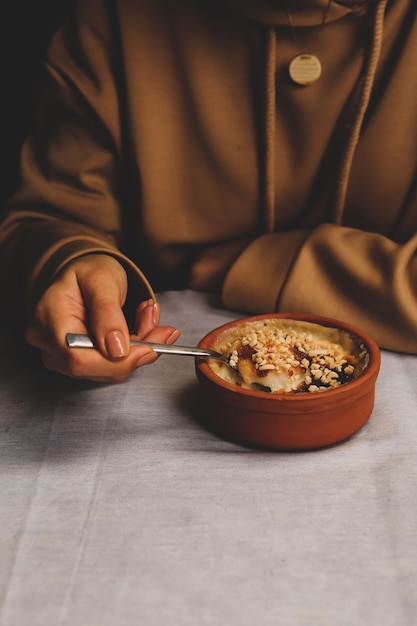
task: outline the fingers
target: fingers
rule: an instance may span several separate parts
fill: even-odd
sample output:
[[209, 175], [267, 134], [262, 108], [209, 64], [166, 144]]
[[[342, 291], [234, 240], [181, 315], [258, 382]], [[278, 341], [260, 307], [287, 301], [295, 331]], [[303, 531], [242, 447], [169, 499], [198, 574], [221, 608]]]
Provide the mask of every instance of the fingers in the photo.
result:
[[141, 340], [157, 343], [161, 343], [172, 344], [177, 341], [181, 334], [179, 330], [174, 328], [170, 326], [159, 326], [154, 329], [144, 337], [141, 338]]
[[159, 325], [160, 319], [160, 308], [159, 304], [151, 299], [149, 299], [139, 304], [136, 311], [135, 320], [135, 324], [136, 330], [135, 334], [141, 341], [145, 338], [149, 332]]
[[[77, 378], [83, 378], [100, 382], [123, 382], [136, 370], [144, 366], [154, 363], [160, 356], [148, 346], [133, 346], [128, 356], [121, 360], [109, 360], [96, 350], [88, 349], [68, 349], [61, 355], [43, 353], [43, 360], [46, 367], [55, 371]], [[169, 326], [154, 327], [143, 339], [147, 341], [158, 343], [174, 343], [180, 335], [180, 331]]]
[[[63, 329], [58, 324], [51, 321], [51, 325], [43, 325], [37, 321], [32, 323], [28, 329], [26, 336], [28, 343], [40, 350], [42, 360], [46, 368], [72, 378], [85, 379], [101, 382], [121, 382], [127, 379], [135, 369], [154, 362], [159, 356], [148, 346], [137, 346], [129, 352], [128, 356], [123, 359], [110, 359], [97, 350], [93, 349], [74, 349], [68, 347], [65, 340], [59, 338], [64, 336], [68, 328], [75, 332], [86, 333], [87, 329], [81, 320], [77, 320], [73, 317], [62, 319]], [[55, 297], [55, 288], [47, 296], [46, 301], [50, 300], [56, 305], [59, 298]], [[47, 307], [47, 302], [43, 302], [42, 310]]]
[[136, 329], [135, 338], [158, 343], [173, 343], [178, 339], [181, 334], [179, 330], [172, 326], [159, 326], [160, 316], [160, 305], [152, 300], [147, 300], [139, 305], [136, 312]]
[[143, 366], [152, 364], [158, 358], [155, 352], [147, 347], [137, 346], [124, 360], [113, 361], [106, 358], [98, 351], [93, 349], [75, 348], [76, 349], [68, 348], [62, 352], [50, 352], [45, 350], [41, 352], [43, 362], [46, 368], [51, 370], [73, 378], [90, 380], [98, 382], [115, 383], [120, 383], [124, 381], [137, 369]]

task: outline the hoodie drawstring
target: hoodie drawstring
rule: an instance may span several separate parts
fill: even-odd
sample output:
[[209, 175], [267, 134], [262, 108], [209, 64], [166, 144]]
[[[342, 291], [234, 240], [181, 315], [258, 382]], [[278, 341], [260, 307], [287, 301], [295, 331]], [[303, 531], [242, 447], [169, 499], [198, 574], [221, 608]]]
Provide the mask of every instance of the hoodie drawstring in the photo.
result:
[[[333, 223], [338, 224], [342, 223], [344, 209], [350, 173], [355, 152], [359, 139], [362, 126], [369, 103], [381, 50], [383, 37], [384, 17], [388, 0], [380, 0], [376, 3], [373, 23], [372, 42], [365, 59], [361, 73], [361, 90], [355, 114], [342, 156], [340, 169], [336, 181], [336, 191], [333, 206]], [[276, 39], [274, 27], [267, 27], [267, 55], [265, 85], [265, 112], [264, 199], [264, 232], [273, 232], [275, 224], [275, 135], [276, 91], [275, 77], [276, 69]]]
[[333, 220], [335, 224], [341, 224], [343, 215], [350, 173], [355, 152], [359, 139], [360, 133], [369, 103], [381, 50], [383, 37], [384, 18], [387, 0], [382, 0], [376, 4], [373, 26], [372, 44], [365, 60], [364, 65], [362, 85], [357, 110], [345, 148], [342, 158], [341, 166], [337, 180], [336, 193], [334, 204]]
[[264, 191], [265, 221], [264, 228], [266, 232], [273, 232], [274, 228], [275, 214], [275, 128], [276, 102], [276, 87], [275, 83], [276, 61], [276, 47], [275, 30], [272, 28], [268, 28], [267, 35], [267, 58], [266, 69], [265, 128], [265, 139], [264, 148], [265, 152], [264, 161]]

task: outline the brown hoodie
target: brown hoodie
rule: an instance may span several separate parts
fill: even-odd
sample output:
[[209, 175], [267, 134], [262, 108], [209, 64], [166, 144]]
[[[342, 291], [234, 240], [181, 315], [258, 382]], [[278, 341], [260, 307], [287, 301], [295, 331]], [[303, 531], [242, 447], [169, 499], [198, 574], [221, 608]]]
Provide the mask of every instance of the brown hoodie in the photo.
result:
[[[285, 311], [313, 312], [347, 320], [369, 331], [384, 348], [417, 353], [417, 192], [416, 187], [417, 149], [417, 6], [414, 0], [370, 0], [366, 2], [311, 0], [221, 0], [80, 0], [50, 46], [47, 75], [34, 130], [22, 153], [22, 188], [13, 199], [0, 233], [0, 284], [6, 316], [23, 324], [34, 302], [66, 262], [85, 253], [103, 251], [118, 257], [130, 271], [132, 294], [137, 302], [154, 289], [177, 288], [221, 289], [225, 305], [244, 312]], [[290, 80], [287, 69], [292, 58], [303, 51], [316, 55], [322, 63], [322, 76], [312, 84], [301, 88]]]

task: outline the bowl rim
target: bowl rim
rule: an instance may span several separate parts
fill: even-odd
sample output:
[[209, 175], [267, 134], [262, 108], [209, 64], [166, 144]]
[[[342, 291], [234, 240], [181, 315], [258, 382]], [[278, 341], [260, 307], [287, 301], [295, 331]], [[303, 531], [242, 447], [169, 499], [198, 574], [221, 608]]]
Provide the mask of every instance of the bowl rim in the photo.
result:
[[223, 379], [210, 368], [207, 358], [202, 357], [196, 357], [196, 367], [203, 376], [216, 386], [234, 394], [250, 398], [260, 398], [270, 402], [283, 401], [293, 403], [300, 403], [321, 401], [325, 398], [329, 400], [337, 400], [338, 396], [346, 394], [347, 390], [352, 391], [359, 387], [364, 386], [367, 381], [377, 377], [380, 368], [381, 356], [380, 350], [374, 339], [361, 329], [347, 322], [334, 318], [308, 313], [268, 313], [241, 317], [216, 327], [204, 335], [197, 344], [200, 348], [211, 348], [215, 338], [222, 333], [242, 322], [259, 321], [265, 319], [293, 319], [299, 321], [305, 321], [343, 330], [358, 338], [365, 346], [369, 355], [369, 361], [365, 369], [360, 373], [358, 377], [335, 388], [315, 393], [270, 393], [260, 390], [246, 389]]

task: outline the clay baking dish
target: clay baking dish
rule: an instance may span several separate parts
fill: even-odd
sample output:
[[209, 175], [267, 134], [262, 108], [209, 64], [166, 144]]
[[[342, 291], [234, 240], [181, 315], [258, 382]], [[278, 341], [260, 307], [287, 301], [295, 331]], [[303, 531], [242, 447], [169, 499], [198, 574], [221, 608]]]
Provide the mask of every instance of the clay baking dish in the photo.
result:
[[321, 448], [346, 440], [361, 428], [371, 416], [374, 407], [375, 385], [380, 366], [380, 351], [375, 342], [361, 330], [341, 321], [313, 315], [291, 314], [268, 314], [242, 318], [223, 325], [211, 331], [200, 340], [198, 346], [202, 348], [217, 349], [220, 341], [239, 326], [248, 322], [271, 319], [299, 320], [316, 324], [326, 328], [337, 329], [357, 342], [367, 354], [366, 363], [357, 377], [334, 388], [314, 393], [271, 393], [261, 390], [247, 389], [223, 379], [211, 369], [210, 360], [197, 358], [195, 364], [197, 377], [200, 384], [203, 419], [208, 428], [224, 438], [246, 446], [270, 450], [297, 451]]

